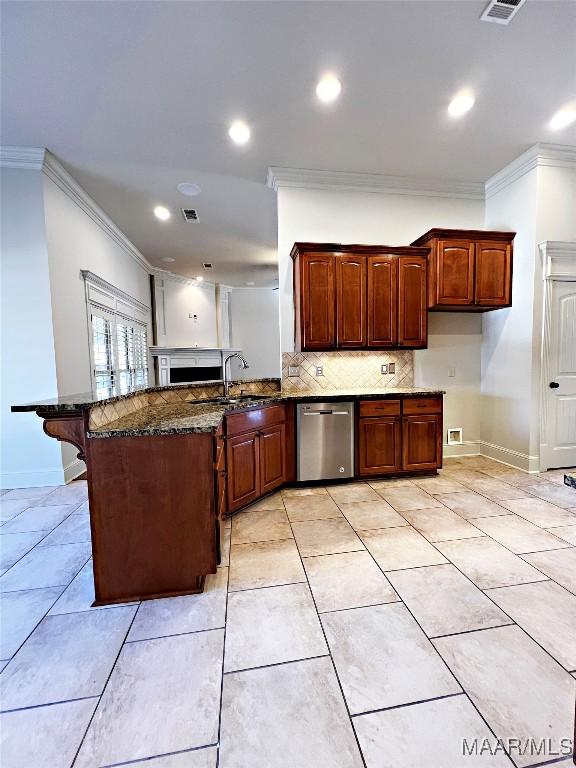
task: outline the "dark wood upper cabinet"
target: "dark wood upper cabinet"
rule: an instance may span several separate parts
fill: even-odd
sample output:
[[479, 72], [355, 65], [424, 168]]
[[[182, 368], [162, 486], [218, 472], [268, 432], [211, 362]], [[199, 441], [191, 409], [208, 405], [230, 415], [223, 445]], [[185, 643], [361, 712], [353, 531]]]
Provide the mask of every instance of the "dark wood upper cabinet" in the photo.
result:
[[435, 275], [436, 281], [436, 302], [440, 305], [471, 305], [474, 301], [474, 271], [475, 249], [474, 243], [466, 240], [460, 241], [440, 240], [437, 245], [437, 254]]
[[481, 241], [476, 244], [476, 269], [475, 292], [474, 300], [477, 305], [500, 306], [509, 306], [511, 302], [512, 250], [512, 243], [493, 241]]
[[433, 229], [413, 242], [413, 246], [426, 246], [430, 248], [428, 260], [428, 309], [440, 311], [484, 311], [511, 306], [512, 296], [512, 259], [514, 232], [470, 230]]
[[428, 248], [302, 243], [296, 243], [292, 250], [294, 266], [295, 345], [297, 351], [318, 350], [352, 349], [421, 348], [427, 345], [426, 298]]
[[295, 308], [299, 322], [296, 327], [298, 347], [309, 350], [328, 350], [335, 348], [335, 263], [332, 253], [303, 253], [296, 265], [295, 276]]
[[364, 347], [366, 342], [366, 260], [365, 256], [344, 255], [335, 258], [336, 286], [336, 324], [337, 328], [336, 343], [338, 348], [355, 348]]
[[367, 348], [382, 348], [395, 346], [397, 342], [398, 284], [398, 258], [393, 256], [367, 256]]
[[423, 257], [400, 256], [398, 262], [398, 346], [405, 348], [423, 348], [427, 346], [427, 260]]

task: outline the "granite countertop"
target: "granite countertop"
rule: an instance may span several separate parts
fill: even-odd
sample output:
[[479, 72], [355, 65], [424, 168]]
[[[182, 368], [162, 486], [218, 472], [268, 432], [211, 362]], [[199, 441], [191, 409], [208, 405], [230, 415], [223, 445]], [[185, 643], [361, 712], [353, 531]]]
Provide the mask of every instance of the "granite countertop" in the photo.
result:
[[101, 427], [88, 432], [88, 438], [127, 437], [143, 435], [153, 435], [213, 432], [219, 427], [225, 414], [234, 411], [243, 411], [289, 400], [320, 402], [327, 400], [386, 398], [440, 395], [445, 393], [441, 390], [418, 388], [392, 389], [356, 389], [316, 392], [280, 392], [276, 395], [258, 397], [254, 394], [248, 402], [227, 403], [215, 401], [195, 402], [185, 402], [147, 406]]
[[[106, 396], [100, 396], [94, 391], [61, 396], [44, 400], [37, 400], [31, 403], [20, 404], [11, 406], [11, 412], [30, 412], [34, 411], [55, 412], [77, 411], [86, 410], [95, 405], [101, 405], [114, 402], [131, 397], [137, 394], [143, 394], [167, 390], [188, 389], [195, 387], [202, 388], [214, 386], [216, 382], [199, 382], [191, 384], [187, 384], [163, 386], [134, 387], [125, 393]], [[279, 378], [263, 378], [261, 379], [245, 379], [238, 381], [231, 381], [230, 385], [245, 384], [260, 382], [280, 382]]]
[[575, 489], [576, 491], [576, 472], [567, 472], [564, 476], [564, 484]]

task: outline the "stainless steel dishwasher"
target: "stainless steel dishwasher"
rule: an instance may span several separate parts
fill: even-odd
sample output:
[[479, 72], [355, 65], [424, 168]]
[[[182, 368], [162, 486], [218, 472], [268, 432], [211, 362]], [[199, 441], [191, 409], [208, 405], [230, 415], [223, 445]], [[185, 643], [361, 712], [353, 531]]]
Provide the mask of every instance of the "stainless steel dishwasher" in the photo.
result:
[[354, 402], [333, 401], [327, 402], [302, 403], [297, 405], [297, 481], [320, 480], [352, 477], [354, 473]]

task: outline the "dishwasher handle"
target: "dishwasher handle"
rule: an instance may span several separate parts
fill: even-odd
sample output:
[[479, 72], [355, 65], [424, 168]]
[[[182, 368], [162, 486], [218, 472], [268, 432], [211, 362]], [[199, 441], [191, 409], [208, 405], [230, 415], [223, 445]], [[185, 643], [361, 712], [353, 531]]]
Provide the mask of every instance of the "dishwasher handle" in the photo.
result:
[[349, 411], [322, 410], [320, 411], [304, 411], [302, 415], [307, 416], [333, 415], [347, 415], [345, 416], [351, 415]]

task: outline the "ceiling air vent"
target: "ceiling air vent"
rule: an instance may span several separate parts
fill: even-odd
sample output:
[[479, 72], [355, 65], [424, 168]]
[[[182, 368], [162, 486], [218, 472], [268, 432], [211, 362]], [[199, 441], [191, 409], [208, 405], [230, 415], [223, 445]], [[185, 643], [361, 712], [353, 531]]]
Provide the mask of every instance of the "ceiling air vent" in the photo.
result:
[[480, 17], [482, 21], [503, 24], [508, 24], [526, 0], [492, 0], [490, 2]]
[[213, 270], [213, 264], [210, 262], [204, 262], [206, 263], [202, 263], [202, 265], [203, 269], [208, 270]]
[[186, 222], [198, 222], [199, 218], [198, 213], [196, 209], [186, 209], [182, 208], [181, 210], [184, 218]]

